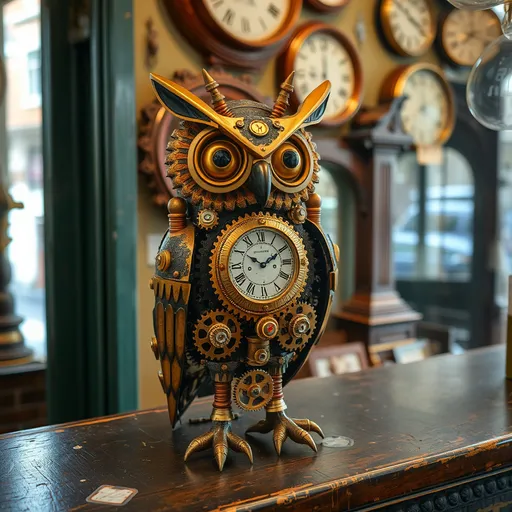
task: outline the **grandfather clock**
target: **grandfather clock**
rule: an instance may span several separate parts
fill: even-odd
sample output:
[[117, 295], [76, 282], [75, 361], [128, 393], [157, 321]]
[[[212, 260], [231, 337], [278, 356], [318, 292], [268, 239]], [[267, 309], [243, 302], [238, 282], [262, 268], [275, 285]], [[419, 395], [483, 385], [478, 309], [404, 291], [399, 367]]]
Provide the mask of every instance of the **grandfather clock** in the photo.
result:
[[392, 181], [398, 155], [412, 145], [412, 139], [403, 132], [399, 114], [403, 102], [406, 98], [402, 97], [372, 109], [362, 110], [355, 119], [352, 132], [344, 139], [357, 157], [358, 165], [362, 166], [359, 175], [363, 177], [363, 187], [368, 205], [366, 211], [357, 216], [356, 241], [356, 269], [355, 292], [350, 300], [334, 315], [337, 320], [337, 327], [346, 331], [347, 341], [364, 341], [372, 354], [375, 349], [384, 351], [399, 341], [413, 338], [415, 334], [415, 324], [422, 316], [402, 300], [395, 288], [392, 249]]

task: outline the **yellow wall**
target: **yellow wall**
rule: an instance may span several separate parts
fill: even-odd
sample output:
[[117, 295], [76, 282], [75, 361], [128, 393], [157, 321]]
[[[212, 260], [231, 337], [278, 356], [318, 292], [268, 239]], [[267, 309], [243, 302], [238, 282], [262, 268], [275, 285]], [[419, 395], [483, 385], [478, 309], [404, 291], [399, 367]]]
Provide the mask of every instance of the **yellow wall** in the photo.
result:
[[[138, 111], [153, 99], [153, 94], [148, 77], [149, 70], [165, 76], [171, 76], [175, 70], [186, 68], [199, 73], [203, 63], [201, 56], [191, 48], [167, 18], [158, 0], [134, 0], [135, 60], [135, 75], [137, 106]], [[153, 297], [147, 285], [153, 269], [147, 265], [147, 234], [163, 234], [167, 227], [167, 218], [165, 210], [154, 207], [144, 177], [139, 177], [138, 212], [139, 231], [138, 236], [138, 327], [139, 353], [139, 403], [141, 408], [145, 408], [160, 405], [165, 403], [157, 375], [159, 364], [154, 358], [149, 345], [152, 334], [152, 319]], [[356, 43], [354, 31], [357, 20], [363, 18], [366, 28], [366, 41], [359, 48], [362, 59], [365, 77], [365, 91], [364, 104], [370, 106], [377, 103], [380, 86], [384, 78], [392, 69], [403, 61], [390, 55], [384, 48], [379, 39], [374, 26], [375, 0], [352, 0], [350, 4], [337, 15], [321, 15], [303, 7], [302, 21], [316, 19], [331, 23], [343, 31]], [[145, 53], [146, 21], [151, 17], [158, 32], [160, 48], [156, 63], [152, 69], [148, 70], [145, 63]], [[254, 82], [264, 94], [271, 97], [275, 97], [275, 65], [271, 60], [261, 74], [254, 75]], [[422, 60], [437, 62], [435, 54], [431, 52]]]

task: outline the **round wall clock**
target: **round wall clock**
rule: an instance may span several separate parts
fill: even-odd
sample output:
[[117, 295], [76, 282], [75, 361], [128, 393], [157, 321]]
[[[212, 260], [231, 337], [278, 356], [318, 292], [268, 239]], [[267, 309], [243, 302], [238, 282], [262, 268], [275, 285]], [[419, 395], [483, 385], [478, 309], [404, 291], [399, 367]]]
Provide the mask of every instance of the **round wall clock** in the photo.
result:
[[320, 12], [334, 12], [340, 10], [349, 3], [350, 0], [307, 0], [307, 4], [314, 9]]
[[378, 9], [378, 16], [384, 37], [391, 49], [399, 55], [407, 57], [416, 57], [425, 54], [434, 42], [436, 31], [435, 15], [432, 7], [431, 0], [381, 0]]
[[453, 9], [441, 21], [438, 40], [443, 56], [449, 63], [456, 66], [467, 67], [473, 66], [484, 50], [486, 46], [499, 37], [502, 33], [500, 21], [492, 10], [478, 11], [469, 11]]
[[256, 67], [276, 53], [285, 41], [299, 17], [303, 0], [163, 0], [163, 5], [176, 26], [194, 47], [206, 55], [212, 63], [218, 62], [246, 68]]
[[[148, 176], [148, 182], [156, 205], [166, 206], [169, 199], [176, 195], [171, 182], [167, 175], [166, 157], [167, 153], [166, 148], [171, 134], [175, 129], [179, 128], [180, 120], [176, 118], [156, 100], [143, 108], [141, 113], [140, 128], [138, 143], [140, 157], [139, 162], [139, 171]], [[270, 101], [259, 93], [246, 76], [237, 78], [219, 69], [215, 69], [212, 73], [215, 79], [220, 84], [219, 91], [229, 100], [248, 99], [264, 103]], [[203, 77], [185, 70], [175, 72], [171, 80], [178, 83], [198, 96], [209, 104], [212, 96], [205, 89]]]
[[424, 147], [441, 145], [450, 137], [454, 127], [455, 119], [455, 112], [453, 92], [449, 84], [444, 77], [441, 69], [433, 65], [427, 64], [418, 64], [410, 66], [401, 67], [393, 72], [386, 81], [381, 92], [381, 100], [389, 100], [402, 96], [407, 96], [400, 114], [404, 131], [412, 137], [415, 145]]
[[332, 85], [331, 92], [324, 117], [321, 124], [325, 126], [337, 126], [351, 119], [358, 110], [362, 102], [363, 86], [363, 75], [361, 62], [357, 50], [347, 37], [334, 27], [320, 22], [310, 22], [298, 28], [288, 43], [278, 63], [281, 76], [282, 81], [295, 69], [294, 86], [294, 92], [291, 98], [294, 106], [298, 106], [311, 91], [323, 80], [330, 80]]

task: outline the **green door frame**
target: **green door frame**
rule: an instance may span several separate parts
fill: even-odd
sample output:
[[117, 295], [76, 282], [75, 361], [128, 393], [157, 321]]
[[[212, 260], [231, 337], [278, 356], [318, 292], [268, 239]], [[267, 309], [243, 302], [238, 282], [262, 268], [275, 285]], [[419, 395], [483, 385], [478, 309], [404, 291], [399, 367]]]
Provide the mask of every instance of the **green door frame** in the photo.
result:
[[46, 0], [42, 5], [43, 134], [44, 138], [46, 278], [48, 347], [48, 416], [51, 423], [137, 409], [136, 282], [136, 234], [137, 164], [132, 9], [132, 0], [91, 0], [90, 5], [90, 31], [70, 40], [70, 3], [80, 7], [84, 2], [60, 0]]

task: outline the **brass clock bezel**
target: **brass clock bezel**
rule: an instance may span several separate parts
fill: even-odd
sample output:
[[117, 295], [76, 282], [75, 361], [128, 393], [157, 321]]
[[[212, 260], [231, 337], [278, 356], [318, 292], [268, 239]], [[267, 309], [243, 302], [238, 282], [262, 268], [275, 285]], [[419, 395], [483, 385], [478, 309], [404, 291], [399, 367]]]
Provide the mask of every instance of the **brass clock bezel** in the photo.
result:
[[351, 0], [337, 0], [337, 5], [330, 5], [325, 3], [324, 0], [306, 0], [309, 6], [317, 11], [325, 13], [331, 13], [339, 11], [348, 4]]
[[[448, 48], [445, 40], [446, 36], [445, 27], [446, 29], [446, 23], [452, 14], [460, 11], [459, 9], [453, 8], [446, 13], [440, 20], [437, 38], [438, 45], [441, 51], [441, 55], [447, 63], [453, 66], [463, 68], [470, 68], [474, 65], [476, 61], [470, 64], [462, 62], [453, 56]], [[495, 12], [490, 9], [489, 10], [477, 11], [463, 11], [466, 13], [471, 15], [477, 13], [484, 13], [493, 17], [497, 28], [497, 38], [501, 36], [502, 32], [501, 27], [501, 23]]]
[[[256, 319], [262, 316], [278, 312], [298, 298], [305, 288], [308, 272], [309, 264], [306, 251], [299, 235], [288, 222], [268, 213], [245, 215], [228, 226], [219, 236], [215, 243], [210, 262], [211, 269], [210, 276], [213, 287], [218, 297], [229, 310], [236, 314], [249, 319]], [[295, 263], [294, 268], [294, 274], [289, 284], [280, 295], [268, 300], [259, 300], [251, 299], [241, 293], [232, 282], [229, 273], [229, 257], [234, 246], [241, 236], [258, 229], [266, 229], [275, 231], [288, 241], [292, 251]]]
[[406, 83], [416, 72], [425, 71], [435, 74], [442, 86], [448, 101], [448, 117], [439, 138], [435, 143], [441, 145], [445, 143], [450, 137], [453, 132], [455, 125], [455, 103], [453, 90], [445, 77], [441, 68], [432, 64], [426, 63], [419, 63], [415, 64], [402, 66], [396, 69], [388, 76], [381, 89], [380, 98], [381, 101], [390, 101], [398, 97], [403, 96]]
[[[330, 118], [324, 117], [318, 126], [322, 126], [337, 127], [347, 122], [355, 116], [361, 106], [363, 98], [363, 89], [364, 77], [361, 59], [358, 51], [355, 46], [348, 37], [334, 26], [322, 22], [312, 21], [304, 24], [297, 28], [287, 44], [277, 64], [279, 72], [279, 80], [284, 81], [289, 74], [295, 70], [295, 61], [300, 49], [308, 38], [313, 34], [317, 32], [321, 32], [326, 33], [335, 38], [344, 48], [347, 52], [353, 65], [354, 75], [354, 90], [348, 101], [345, 110]], [[294, 108], [298, 108], [301, 102], [295, 90], [291, 96], [291, 103]]]
[[431, 0], [424, 0], [428, 7], [430, 18], [430, 36], [417, 52], [410, 52], [404, 49], [396, 39], [393, 33], [391, 21], [391, 13], [392, 5], [397, 0], [381, 0], [378, 9], [381, 28], [386, 41], [394, 52], [403, 57], [413, 58], [422, 56], [431, 48], [436, 38], [437, 29], [436, 24], [436, 17], [433, 5]]

